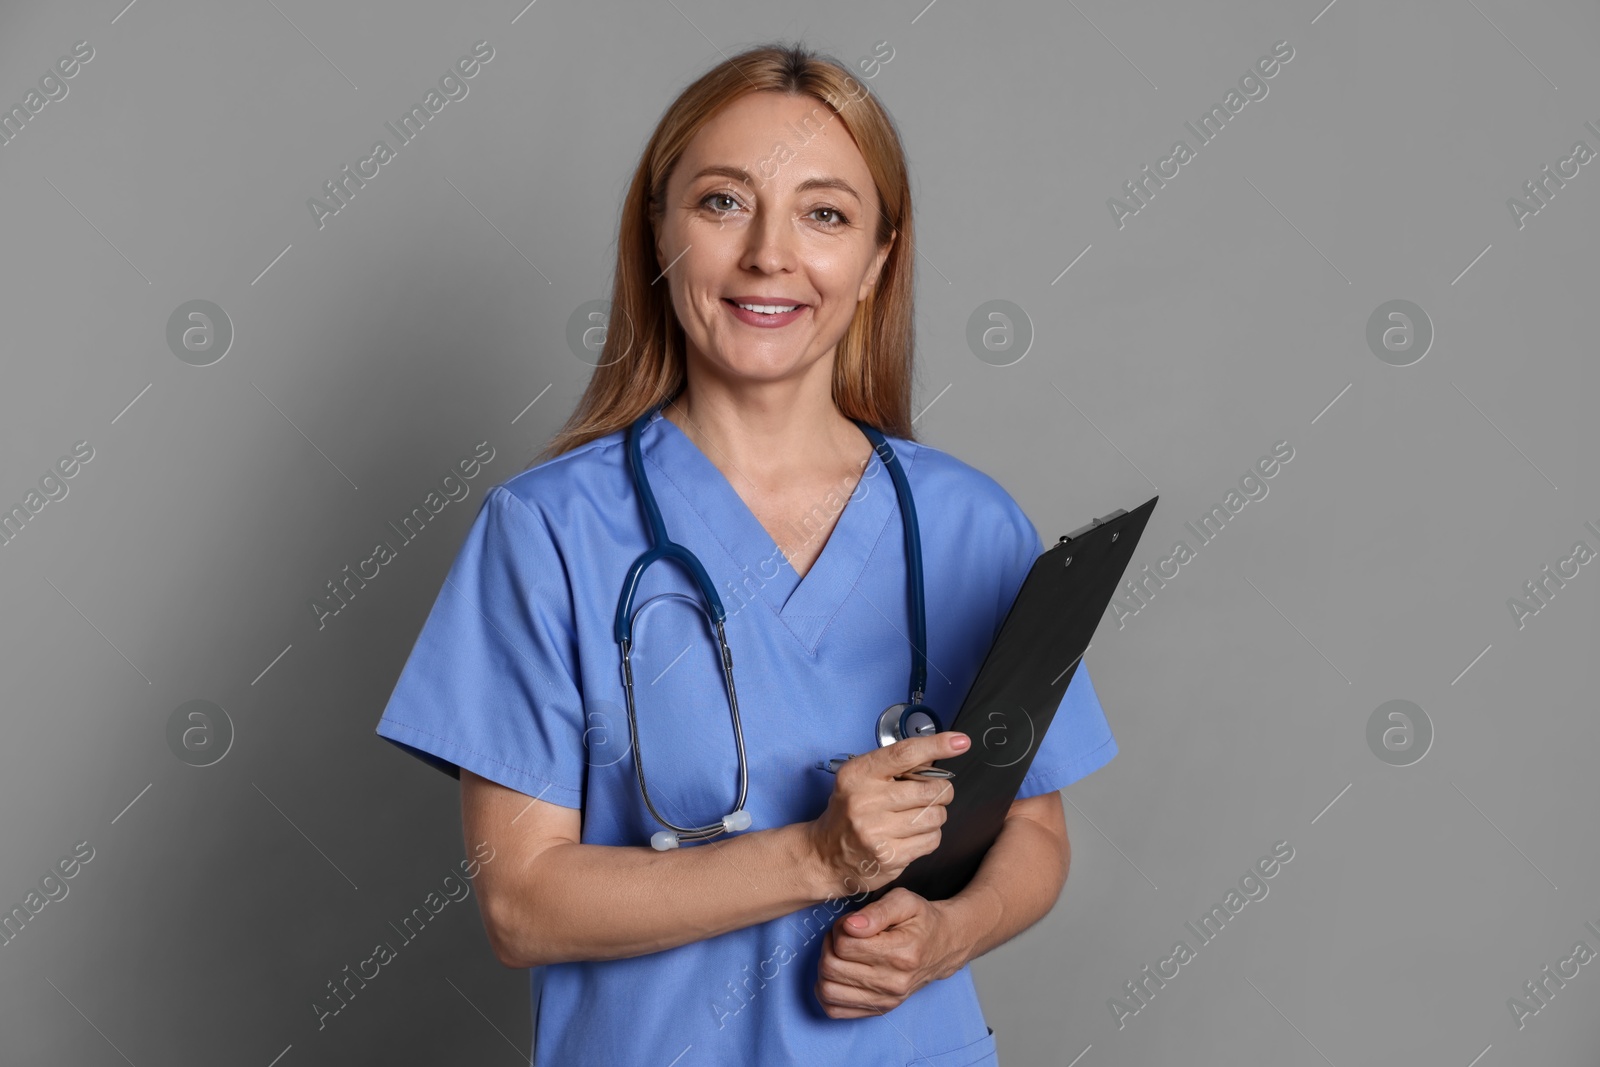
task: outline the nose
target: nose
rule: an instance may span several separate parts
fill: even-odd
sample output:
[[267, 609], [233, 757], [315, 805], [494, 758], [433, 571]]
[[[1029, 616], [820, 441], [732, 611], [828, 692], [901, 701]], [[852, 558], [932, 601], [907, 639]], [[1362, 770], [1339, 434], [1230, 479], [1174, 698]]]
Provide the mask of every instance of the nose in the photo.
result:
[[788, 219], [778, 212], [763, 208], [758, 210], [747, 231], [747, 246], [740, 266], [766, 274], [793, 270], [794, 264], [793, 241], [794, 235]]

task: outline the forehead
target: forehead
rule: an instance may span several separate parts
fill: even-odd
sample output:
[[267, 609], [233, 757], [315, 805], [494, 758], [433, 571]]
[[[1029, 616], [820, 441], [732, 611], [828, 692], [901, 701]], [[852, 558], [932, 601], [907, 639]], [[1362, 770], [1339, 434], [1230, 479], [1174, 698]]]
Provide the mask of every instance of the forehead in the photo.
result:
[[836, 177], [848, 180], [859, 189], [871, 189], [870, 173], [855, 141], [840, 119], [824, 101], [810, 96], [761, 91], [749, 93], [729, 104], [701, 128], [685, 149], [674, 178], [687, 181], [708, 165], [729, 165], [743, 168], [756, 177], [769, 179], [763, 185], [792, 185], [810, 177]]

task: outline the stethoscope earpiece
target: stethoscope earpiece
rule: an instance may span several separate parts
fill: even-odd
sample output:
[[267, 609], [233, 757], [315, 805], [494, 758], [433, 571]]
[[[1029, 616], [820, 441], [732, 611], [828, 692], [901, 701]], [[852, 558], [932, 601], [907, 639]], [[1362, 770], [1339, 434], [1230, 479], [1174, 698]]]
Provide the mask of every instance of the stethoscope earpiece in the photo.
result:
[[[748, 829], [752, 823], [752, 819], [748, 812], [740, 808], [722, 817], [720, 832], [732, 832]], [[663, 830], [651, 835], [651, 847], [658, 851], [666, 851], [680, 847], [681, 839], [678, 833], [668, 830]]]

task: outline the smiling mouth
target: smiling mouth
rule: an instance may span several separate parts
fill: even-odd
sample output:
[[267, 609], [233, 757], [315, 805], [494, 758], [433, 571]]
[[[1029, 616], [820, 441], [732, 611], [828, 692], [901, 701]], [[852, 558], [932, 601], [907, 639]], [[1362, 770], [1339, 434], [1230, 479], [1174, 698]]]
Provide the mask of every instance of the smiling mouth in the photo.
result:
[[801, 309], [807, 306], [802, 304], [748, 304], [740, 303], [724, 297], [724, 302], [730, 305], [756, 314], [771, 315], [783, 314]]

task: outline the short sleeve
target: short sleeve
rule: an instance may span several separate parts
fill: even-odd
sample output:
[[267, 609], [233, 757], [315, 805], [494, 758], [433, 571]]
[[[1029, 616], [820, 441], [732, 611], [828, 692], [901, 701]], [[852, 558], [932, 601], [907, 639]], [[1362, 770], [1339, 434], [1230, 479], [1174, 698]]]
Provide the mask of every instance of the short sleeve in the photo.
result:
[[583, 708], [579, 684], [572, 598], [562, 558], [541, 515], [502, 486], [494, 486], [485, 497], [409, 655], [378, 724], [376, 733], [424, 762], [457, 778], [462, 767], [511, 789], [567, 807], [580, 808], [584, 781]]
[[[1119, 751], [1092, 683], [1086, 658], [1080, 661], [1017, 794], [1019, 799], [1058, 791], [1107, 764]], [[1015, 532], [1000, 543], [1015, 546], [1010, 554], [1001, 553], [1006, 569], [999, 584], [1002, 598], [996, 617], [996, 634], [1035, 560], [1045, 548], [1030, 519], [1012, 502], [1009, 527]]]
[[1107, 764], [1117, 753], [1118, 749], [1092, 683], [1086, 659], [1080, 661], [1017, 795], [1022, 798], [1058, 791]]

